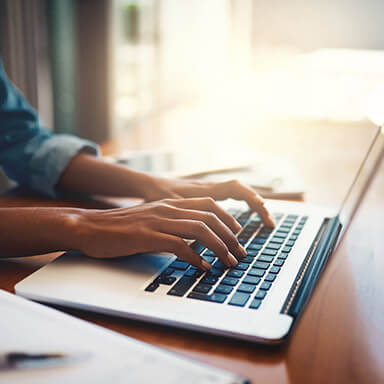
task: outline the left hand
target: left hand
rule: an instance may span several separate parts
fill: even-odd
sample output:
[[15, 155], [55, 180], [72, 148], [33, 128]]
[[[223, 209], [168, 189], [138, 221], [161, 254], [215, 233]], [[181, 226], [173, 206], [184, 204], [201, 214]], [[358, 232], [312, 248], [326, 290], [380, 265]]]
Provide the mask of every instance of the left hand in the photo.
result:
[[274, 222], [272, 217], [264, 205], [264, 200], [252, 189], [236, 180], [225, 182], [210, 182], [185, 179], [170, 179], [158, 177], [152, 177], [151, 187], [147, 188], [144, 197], [148, 201], [160, 200], [166, 198], [176, 199], [185, 198], [211, 197], [216, 200], [223, 200], [230, 198], [246, 201], [250, 208], [258, 213], [266, 226], [273, 227]]

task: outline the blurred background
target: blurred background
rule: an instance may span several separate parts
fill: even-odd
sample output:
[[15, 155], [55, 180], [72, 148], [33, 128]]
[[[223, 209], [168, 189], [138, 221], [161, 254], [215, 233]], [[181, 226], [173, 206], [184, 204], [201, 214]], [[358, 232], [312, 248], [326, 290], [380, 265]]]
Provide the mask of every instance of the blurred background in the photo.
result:
[[[328, 161], [331, 173], [337, 152], [344, 155], [343, 161], [356, 161], [364, 150], [359, 132], [384, 121], [384, 26], [382, 22], [384, 2], [380, 0], [339, 0], [327, 1], [303, 0], [94, 0], [0, 0], [1, 29], [0, 50], [8, 74], [40, 112], [46, 125], [56, 131], [76, 134], [104, 144], [105, 152], [124, 157], [128, 150], [150, 150], [179, 152], [185, 154], [179, 164], [181, 168], [202, 163], [238, 165], [246, 153], [266, 152], [294, 157], [296, 161], [312, 164], [308, 156], [308, 147], [312, 147], [316, 161]], [[301, 169], [305, 177], [311, 175], [313, 169], [309, 165]], [[335, 135], [334, 148], [329, 145], [331, 135]], [[305, 158], [296, 154], [305, 147]], [[334, 133], [339, 129], [345, 130], [341, 137]]]

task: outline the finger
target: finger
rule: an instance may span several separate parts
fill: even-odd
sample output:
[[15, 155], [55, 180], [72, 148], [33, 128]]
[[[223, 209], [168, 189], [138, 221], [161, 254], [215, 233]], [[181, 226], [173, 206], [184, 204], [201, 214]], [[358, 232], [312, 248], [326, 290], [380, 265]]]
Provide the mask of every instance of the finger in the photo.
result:
[[165, 233], [188, 239], [195, 239], [215, 253], [224, 264], [228, 267], [236, 266], [238, 263], [235, 257], [230, 254], [227, 247], [221, 239], [204, 223], [200, 221], [178, 219], [174, 220], [170, 219], [161, 219], [156, 224], [156, 230]]
[[249, 187], [235, 180], [227, 182], [219, 183], [214, 186], [209, 186], [212, 190], [212, 197], [220, 200], [228, 198], [233, 198], [237, 200], [242, 200], [246, 201], [251, 209], [257, 212], [267, 227], [268, 226], [272, 227], [275, 225], [274, 221], [272, 217], [264, 205], [264, 200], [253, 190]]
[[200, 269], [207, 271], [211, 269], [211, 264], [209, 263], [191, 249], [189, 245], [181, 238], [170, 234], [163, 233], [159, 233], [155, 236], [154, 241], [155, 249], [152, 251], [169, 252], [175, 254], [179, 258]]
[[184, 198], [180, 195], [174, 192], [168, 192], [168, 195], [165, 197], [169, 199], [174, 199], [179, 200]]
[[233, 216], [228, 213], [214, 201], [214, 199], [210, 197], [203, 197], [201, 198], [191, 198], [174, 201], [170, 202], [171, 205], [182, 208], [187, 209], [192, 209], [196, 210], [213, 212], [218, 218], [232, 230], [232, 232], [236, 233], [240, 231], [242, 227]]
[[165, 190], [161, 192], [157, 191], [153, 195], [153, 196], [149, 193], [147, 198], [146, 201], [155, 201], [165, 199], [182, 199], [183, 197], [175, 192], [166, 190]]
[[233, 233], [214, 213], [189, 209], [184, 209], [176, 207], [172, 207], [170, 210], [168, 209], [167, 213], [162, 215], [164, 218], [179, 219], [193, 220], [202, 222], [206, 224], [225, 244], [233, 255], [240, 259], [246, 256], [246, 252], [242, 246], [239, 243], [236, 237]]

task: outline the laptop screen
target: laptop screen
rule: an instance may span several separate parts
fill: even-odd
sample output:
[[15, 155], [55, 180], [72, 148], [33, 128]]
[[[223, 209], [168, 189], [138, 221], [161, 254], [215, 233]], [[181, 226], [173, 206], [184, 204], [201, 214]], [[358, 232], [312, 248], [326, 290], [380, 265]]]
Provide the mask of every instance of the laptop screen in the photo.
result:
[[360, 202], [378, 166], [384, 151], [384, 127], [378, 128], [374, 138], [369, 148], [345, 197], [341, 205], [339, 216], [340, 220], [343, 225], [342, 233], [347, 229], [348, 225]]

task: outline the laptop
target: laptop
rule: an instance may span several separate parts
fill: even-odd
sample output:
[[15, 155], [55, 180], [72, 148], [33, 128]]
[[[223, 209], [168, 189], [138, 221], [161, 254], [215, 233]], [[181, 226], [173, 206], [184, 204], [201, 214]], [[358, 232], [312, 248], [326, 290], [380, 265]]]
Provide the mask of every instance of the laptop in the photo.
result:
[[265, 228], [258, 216], [248, 210], [244, 203], [231, 200], [224, 201], [221, 205], [240, 221], [242, 228], [238, 235], [239, 242], [247, 249], [247, 256], [234, 268], [227, 270], [211, 251], [197, 242], [192, 242], [191, 247], [213, 265], [212, 270], [205, 273], [167, 253], [151, 253], [106, 260], [93, 259], [74, 252], [68, 252], [31, 275], [16, 285], [15, 290], [17, 294], [40, 302], [102, 313], [137, 320], [162, 324], [267, 344], [280, 343], [286, 339], [303, 310], [330, 255], [339, 242], [378, 166], [384, 149], [384, 130], [378, 128], [373, 140], [346, 195], [339, 211], [301, 203], [278, 201], [267, 201], [267, 206], [276, 219], [276, 228]]

